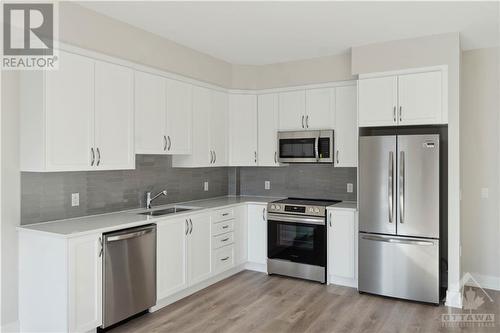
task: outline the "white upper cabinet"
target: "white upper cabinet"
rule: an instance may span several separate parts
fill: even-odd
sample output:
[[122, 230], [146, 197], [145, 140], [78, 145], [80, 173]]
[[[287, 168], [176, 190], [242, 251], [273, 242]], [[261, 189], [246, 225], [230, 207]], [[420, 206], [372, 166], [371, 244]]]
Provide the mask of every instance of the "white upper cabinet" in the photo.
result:
[[335, 156], [334, 165], [337, 167], [357, 167], [357, 141], [358, 137], [357, 116], [357, 90], [356, 86], [345, 86], [343, 87], [336, 87], [335, 92], [336, 96], [335, 100], [336, 104], [335, 111], [335, 138], [334, 142], [335, 150]]
[[279, 166], [277, 158], [277, 137], [279, 122], [279, 96], [276, 94], [266, 94], [258, 96], [258, 144], [258, 166]]
[[212, 105], [210, 121], [211, 153], [211, 165], [216, 166], [228, 166], [228, 150], [227, 146], [228, 140], [228, 117], [229, 99], [227, 93], [216, 91], [212, 91]]
[[60, 50], [59, 70], [51, 71], [36, 71], [21, 74], [21, 114], [20, 118], [21, 140], [21, 171], [80, 171], [106, 169], [135, 169], [135, 159], [133, 141], [133, 72], [125, 67], [102, 62]]
[[135, 74], [135, 150], [137, 154], [162, 154], [166, 152], [167, 144], [165, 135], [166, 117], [166, 100], [165, 96], [166, 92], [166, 82], [164, 78], [159, 76], [147, 73], [136, 71]]
[[95, 166], [99, 169], [103, 170], [124, 169], [131, 169], [135, 168], [134, 138], [134, 105], [133, 101], [134, 81], [133, 71], [126, 67], [98, 61], [95, 64], [95, 153], [96, 157]]
[[442, 69], [433, 71], [413, 73], [371, 78], [364, 78], [359, 80], [359, 103], [358, 114], [360, 127], [379, 126], [412, 125], [418, 125], [439, 124], [447, 122], [447, 111], [443, 103], [444, 82]]
[[191, 145], [192, 135], [191, 131], [192, 117], [192, 86], [188, 84], [179, 81], [166, 79], [166, 130], [165, 134], [167, 139], [167, 148], [166, 150], [168, 154], [190, 154], [192, 146]]
[[386, 76], [388, 77], [361, 79], [359, 81], [359, 104], [358, 108], [359, 118], [359, 127], [370, 126], [390, 126], [398, 124], [396, 115], [397, 109], [397, 76]]
[[306, 111], [304, 123], [306, 129], [330, 129], [336, 127], [334, 126], [335, 114], [334, 115], [335, 107], [335, 88], [322, 88], [320, 89], [310, 89], [306, 90]]
[[398, 117], [399, 125], [440, 124], [442, 121], [442, 75], [439, 71], [432, 72], [400, 75], [398, 79], [399, 95], [399, 104]]
[[257, 166], [257, 96], [246, 94], [231, 94], [229, 98], [229, 126], [230, 166]]
[[306, 128], [305, 124], [306, 110], [306, 102], [305, 90], [300, 90], [296, 91], [284, 92], [279, 94], [279, 130], [298, 130]]

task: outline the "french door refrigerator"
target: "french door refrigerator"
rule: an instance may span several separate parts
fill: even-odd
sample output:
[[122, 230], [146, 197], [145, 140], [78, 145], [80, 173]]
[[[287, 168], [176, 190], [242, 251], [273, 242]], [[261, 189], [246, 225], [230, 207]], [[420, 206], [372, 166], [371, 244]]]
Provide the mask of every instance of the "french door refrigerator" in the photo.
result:
[[361, 136], [359, 142], [359, 276], [358, 291], [393, 297], [439, 304], [439, 135], [392, 135], [390, 136]]

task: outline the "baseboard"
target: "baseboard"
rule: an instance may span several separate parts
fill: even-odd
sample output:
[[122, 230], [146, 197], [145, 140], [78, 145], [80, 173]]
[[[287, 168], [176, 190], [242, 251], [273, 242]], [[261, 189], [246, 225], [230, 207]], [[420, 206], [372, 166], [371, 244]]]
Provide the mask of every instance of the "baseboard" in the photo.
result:
[[[485, 275], [477, 273], [471, 272], [470, 274], [481, 288], [493, 290], [500, 291], [500, 277], [493, 276], [489, 275]], [[468, 286], [478, 287], [474, 281], [465, 281], [465, 285]]]
[[357, 280], [338, 277], [330, 275], [328, 277], [328, 284], [332, 284], [342, 286], [349, 287], [357, 289], [358, 287], [358, 285]]
[[446, 294], [446, 298], [445, 305], [449, 307], [458, 308], [462, 308], [462, 294], [461, 290], [456, 291], [452, 291], [448, 289]]
[[20, 332], [20, 326], [19, 321], [14, 321], [16, 322], [11, 322], [6, 324], [1, 327], [0, 332], [5, 333], [16, 333]]
[[246, 268], [244, 269], [260, 272], [267, 273], [267, 264], [264, 264], [252, 262], [246, 262], [244, 267]]

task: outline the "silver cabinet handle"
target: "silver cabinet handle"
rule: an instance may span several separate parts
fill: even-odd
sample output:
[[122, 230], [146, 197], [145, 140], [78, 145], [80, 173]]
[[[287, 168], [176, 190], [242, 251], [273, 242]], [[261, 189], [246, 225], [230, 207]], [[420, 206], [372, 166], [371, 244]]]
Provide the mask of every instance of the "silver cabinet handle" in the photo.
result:
[[307, 115], [306, 118], [306, 128], [309, 128], [309, 115]]
[[98, 241], [99, 239], [99, 242], [100, 248], [98, 257], [101, 257], [103, 254], [103, 242], [102, 237], [99, 237]]
[[230, 214], [228, 213], [224, 213], [220, 215], [224, 216], [228, 216]]
[[400, 155], [400, 171], [399, 186], [400, 194], [399, 192], [400, 198], [400, 223], [404, 223], [405, 213], [405, 152], [401, 150]]
[[254, 151], [254, 162], [257, 163], [257, 153], [258, 152]]
[[100, 149], [98, 148], [96, 149], [98, 158], [97, 161], [96, 166], [99, 166], [100, 165], [101, 157]]
[[397, 121], [396, 116], [396, 106], [394, 106], [393, 109], [393, 121], [396, 122]]
[[389, 153], [389, 160], [388, 164], [389, 168], [388, 175], [388, 199], [389, 219], [389, 223], [393, 223], [393, 174], [394, 170], [393, 169], [393, 157], [394, 153], [392, 151], [390, 152]]
[[231, 238], [225, 238], [221, 240], [221, 242], [225, 242], [229, 240]]
[[274, 156], [274, 160], [276, 164], [277, 162], [277, 152], [275, 151]]
[[263, 214], [262, 215], [263, 221], [266, 221], [266, 208], [263, 208]]
[[222, 258], [221, 261], [225, 261], [229, 259], [231, 257], [224, 257], [226, 258]]
[[214, 151], [210, 150], [210, 164], [213, 164], [213, 152]]
[[170, 136], [167, 136], [168, 141], [168, 145], [167, 150], [170, 151], [171, 147], [171, 141]]
[[303, 128], [305, 128], [304, 123], [304, 116], [303, 114], [301, 119], [302, 127]]
[[165, 152], [167, 149], [167, 138], [164, 134], [163, 138], [164, 142], [163, 149]]
[[399, 121], [402, 122], [402, 106], [400, 106], [399, 109]]
[[329, 224], [331, 228], [332, 226], [332, 214], [330, 211], [329, 216]]
[[190, 232], [188, 233], [192, 234], [193, 228], [193, 224], [191, 218], [189, 218], [190, 226], [191, 224]]
[[95, 161], [95, 156], [94, 149], [92, 146], [91, 151], [91, 166], [93, 166]]
[[185, 235], [188, 235], [189, 231], [189, 224], [188, 219], [185, 219], [186, 228]]
[[222, 229], [226, 229], [229, 228], [229, 225], [226, 225], [222, 226]]
[[214, 163], [216, 163], [217, 157], [215, 149], [213, 152], [214, 154]]
[[336, 153], [336, 163], [339, 164], [339, 150], [337, 150]]

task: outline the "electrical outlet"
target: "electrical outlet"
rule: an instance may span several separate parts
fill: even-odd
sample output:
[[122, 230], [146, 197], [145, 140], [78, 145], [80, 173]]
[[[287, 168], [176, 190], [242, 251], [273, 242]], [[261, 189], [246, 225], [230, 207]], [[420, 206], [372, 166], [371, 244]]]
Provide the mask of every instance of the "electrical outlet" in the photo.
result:
[[347, 191], [348, 193], [352, 193], [353, 191], [353, 184], [351, 183], [347, 183]]
[[489, 198], [489, 188], [481, 188], [481, 196], [484, 200], [485, 199]]
[[270, 182], [270, 181], [265, 181], [265, 190], [270, 190], [270, 185], [271, 187]]
[[72, 193], [71, 196], [71, 203], [72, 207], [79, 206], [79, 193]]
[[204, 191], [208, 191], [209, 189], [209, 183], [210, 182], [206, 181], [204, 183]]

